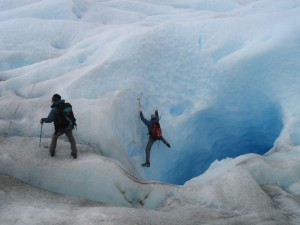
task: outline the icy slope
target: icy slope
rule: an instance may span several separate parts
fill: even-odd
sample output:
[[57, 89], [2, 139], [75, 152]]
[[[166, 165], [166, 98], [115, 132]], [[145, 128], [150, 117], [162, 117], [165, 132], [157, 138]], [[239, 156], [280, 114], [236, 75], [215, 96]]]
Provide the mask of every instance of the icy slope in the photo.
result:
[[[176, 207], [172, 206], [168, 206], [159, 211], [155, 210], [136, 209], [116, 207], [110, 206], [72, 197], [61, 196], [57, 194], [38, 189], [21, 182], [9, 176], [0, 174], [0, 224], [15, 224], [34, 225], [43, 224], [47, 225], [58, 224], [75, 225], [88, 224], [92, 225], [101, 224], [106, 225], [115, 224], [130, 225], [135, 224], [139, 225], [148, 224], [160, 225], [158, 224], [175, 225], [189, 224], [191, 225], [208, 224], [231, 224], [235, 222], [242, 222], [244, 218], [235, 218], [239, 215], [234, 212], [217, 210], [186, 204], [176, 204]], [[252, 224], [254, 223], [245, 221], [243, 224]]]
[[[0, 175], [0, 224], [12, 224], [19, 220], [23, 224], [51, 224], [56, 223], [77, 224], [83, 223], [92, 224], [146, 224], [240, 224], [267, 224], [271, 225], [290, 224], [296, 224], [300, 223], [299, 173], [300, 149], [284, 152], [275, 152], [268, 156], [260, 156], [252, 154], [242, 156], [235, 159], [228, 159], [214, 162], [207, 172], [182, 186], [174, 186], [147, 181], [141, 181], [125, 174], [123, 170], [112, 161], [95, 153], [88, 147], [80, 146], [81, 159], [75, 160], [69, 157], [69, 152], [66, 148], [67, 143], [60, 142], [61, 147], [54, 158], [49, 158], [47, 149], [37, 149], [38, 141], [36, 140], [34, 145], [30, 144], [33, 140], [26, 138], [8, 138], [1, 142], [0, 147], [5, 150], [1, 157]], [[8, 173], [30, 184], [48, 189], [57, 192], [67, 194], [62, 196], [19, 182], [9, 176], [1, 174], [4, 172]], [[155, 209], [138, 209], [141, 207], [155, 207]], [[81, 200], [74, 197], [66, 197], [66, 195], [80, 196]], [[28, 157], [28, 151], [34, 157]], [[92, 202], [85, 199], [93, 199], [96, 200]], [[114, 207], [118, 205], [128, 207]]]
[[54, 224], [78, 225], [83, 224], [125, 224], [162, 224], [174, 224], [173, 219], [179, 223], [184, 224], [191, 215], [187, 210], [185, 217], [172, 212], [160, 212], [152, 210], [123, 208], [111, 206], [73, 197], [62, 196], [57, 194], [36, 188], [26, 184], [6, 175], [0, 174], [0, 224], [21, 224], [32, 225], [43, 224], [47, 225]]
[[82, 145], [78, 145], [79, 153], [79, 157], [75, 160], [70, 156], [69, 143], [59, 141], [56, 156], [52, 158], [49, 155], [48, 146], [39, 148], [39, 143], [37, 138], [28, 138], [13, 137], [5, 138], [1, 143], [0, 172], [8, 174], [24, 181], [25, 182], [35, 186], [66, 195], [78, 196], [87, 199], [104, 203], [132, 207], [137, 207], [154, 208], [158, 207], [176, 190], [175, 186], [168, 185], [156, 182], [146, 181], [133, 177], [120, 166], [117, 161], [113, 161], [98, 154], [90, 148]]

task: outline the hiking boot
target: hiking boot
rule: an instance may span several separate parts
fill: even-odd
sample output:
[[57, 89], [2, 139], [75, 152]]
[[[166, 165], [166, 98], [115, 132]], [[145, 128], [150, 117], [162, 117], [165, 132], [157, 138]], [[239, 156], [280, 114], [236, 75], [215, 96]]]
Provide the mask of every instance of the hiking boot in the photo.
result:
[[75, 160], [77, 157], [77, 153], [71, 153], [71, 155]]
[[170, 144], [168, 143], [165, 145], [169, 148], [171, 148]]
[[150, 167], [150, 162], [146, 162], [141, 165], [144, 167]]
[[54, 157], [55, 155], [55, 153], [51, 152], [50, 153], [51, 157]]

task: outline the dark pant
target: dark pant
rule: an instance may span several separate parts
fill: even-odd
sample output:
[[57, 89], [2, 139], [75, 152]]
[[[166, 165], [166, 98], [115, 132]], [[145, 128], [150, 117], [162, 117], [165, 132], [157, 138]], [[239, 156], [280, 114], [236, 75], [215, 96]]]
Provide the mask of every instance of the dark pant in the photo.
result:
[[167, 147], [169, 144], [164, 138], [165, 137], [158, 138], [160, 139], [154, 138], [149, 135], [148, 144], [147, 142], [146, 151], [146, 162], [149, 162], [150, 164], [150, 154], [153, 143], [157, 140], [161, 140]]
[[67, 136], [69, 141], [71, 145], [71, 153], [73, 154], [77, 154], [77, 149], [75, 139], [73, 135], [72, 130], [68, 129], [63, 129], [65, 130], [58, 130], [53, 133], [52, 138], [51, 144], [49, 149], [51, 154], [55, 154], [55, 151], [58, 137], [64, 134]]

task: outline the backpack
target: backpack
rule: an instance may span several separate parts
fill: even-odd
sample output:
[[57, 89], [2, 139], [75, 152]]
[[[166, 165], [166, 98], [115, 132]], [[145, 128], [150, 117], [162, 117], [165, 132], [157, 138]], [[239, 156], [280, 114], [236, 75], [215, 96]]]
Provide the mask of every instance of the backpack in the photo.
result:
[[69, 103], [62, 103], [57, 106], [59, 112], [58, 117], [55, 123], [55, 128], [58, 129], [69, 129], [73, 130], [76, 125], [77, 127], [76, 120], [73, 113], [71, 104]]
[[157, 122], [153, 122], [151, 125], [150, 135], [151, 137], [156, 138], [158, 139], [162, 137], [162, 132], [160, 126], [161, 125]]

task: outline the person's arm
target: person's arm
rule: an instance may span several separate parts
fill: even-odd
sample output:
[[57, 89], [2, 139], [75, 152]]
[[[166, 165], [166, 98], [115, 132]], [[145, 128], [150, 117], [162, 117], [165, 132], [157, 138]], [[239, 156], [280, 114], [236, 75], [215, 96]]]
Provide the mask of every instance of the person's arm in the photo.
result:
[[140, 113], [140, 117], [143, 123], [147, 126], [149, 126], [149, 122], [150, 123], [147, 119], [145, 119], [143, 114], [141, 110]]
[[42, 118], [41, 121], [43, 123], [50, 123], [54, 121], [56, 116], [57, 110], [56, 108], [52, 108], [52, 109], [49, 114], [47, 118]]

